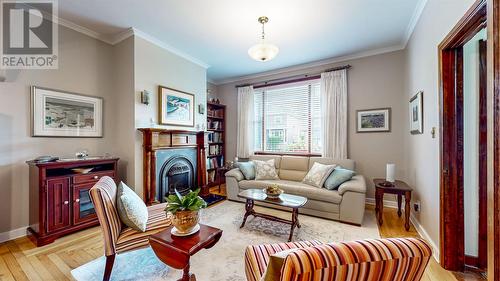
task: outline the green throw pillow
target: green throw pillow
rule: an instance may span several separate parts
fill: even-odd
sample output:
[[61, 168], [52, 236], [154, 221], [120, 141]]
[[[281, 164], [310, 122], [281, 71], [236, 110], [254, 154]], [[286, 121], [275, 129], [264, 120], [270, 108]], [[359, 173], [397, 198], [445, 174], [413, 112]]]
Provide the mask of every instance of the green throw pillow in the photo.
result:
[[139, 196], [130, 188], [122, 182], [120, 182], [117, 192], [117, 210], [120, 218], [123, 223], [128, 226], [138, 231], [145, 232], [148, 219], [148, 210], [145, 204]]
[[333, 170], [324, 183], [324, 187], [330, 190], [334, 190], [336, 189], [343, 183], [350, 180], [355, 174], [355, 172], [338, 166]]
[[246, 180], [254, 180], [255, 178], [255, 166], [253, 162], [249, 161], [250, 162], [239, 162], [238, 161], [237, 166], [240, 170], [244, 176]]

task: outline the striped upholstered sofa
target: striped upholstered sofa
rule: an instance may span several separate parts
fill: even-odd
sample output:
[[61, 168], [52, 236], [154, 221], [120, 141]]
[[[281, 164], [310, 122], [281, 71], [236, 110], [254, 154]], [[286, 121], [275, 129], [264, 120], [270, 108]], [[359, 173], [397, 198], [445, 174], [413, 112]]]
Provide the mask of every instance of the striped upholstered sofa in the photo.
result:
[[265, 273], [272, 254], [294, 248], [299, 248], [287, 254], [280, 269], [280, 280], [287, 281], [355, 281], [359, 280], [370, 281], [416, 281], [420, 280], [432, 254], [431, 248], [424, 240], [415, 238], [395, 238], [391, 239], [376, 239], [324, 244], [318, 241], [304, 241], [252, 246], [248, 246], [245, 253], [245, 270], [248, 281], [260, 281]]
[[166, 217], [164, 210], [166, 204], [158, 204], [148, 207], [148, 219], [145, 233], [141, 232], [128, 227], [121, 222], [116, 207], [117, 186], [112, 178], [105, 176], [100, 179], [89, 191], [91, 199], [94, 205], [104, 238], [104, 249], [106, 258], [106, 262], [103, 280], [106, 281], [110, 279], [111, 274], [116, 254], [145, 247], [149, 246], [149, 236], [158, 232], [166, 228], [171, 225], [171, 221]]

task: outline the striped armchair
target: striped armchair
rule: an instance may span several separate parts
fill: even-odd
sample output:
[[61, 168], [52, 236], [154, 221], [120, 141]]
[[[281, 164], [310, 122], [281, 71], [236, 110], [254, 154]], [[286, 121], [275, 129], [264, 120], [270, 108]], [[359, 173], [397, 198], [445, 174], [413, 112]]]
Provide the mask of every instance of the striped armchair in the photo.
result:
[[301, 248], [288, 254], [285, 259], [281, 268], [280, 280], [295, 281], [353, 281], [357, 280], [378, 281], [416, 281], [420, 280], [432, 254], [431, 248], [424, 240], [415, 238], [395, 238], [391, 239], [363, 240], [358, 241], [321, 244], [317, 241], [307, 242], [297, 242], [266, 245], [248, 246], [245, 253], [245, 268], [248, 281], [260, 281], [264, 274], [271, 256], [275, 253], [292, 248]]
[[106, 263], [103, 280], [108, 281], [110, 278], [116, 254], [149, 246], [149, 236], [158, 232], [164, 229], [170, 225], [170, 220], [167, 219], [164, 210], [166, 204], [158, 204], [148, 207], [149, 216], [145, 233], [141, 232], [128, 227], [121, 222], [116, 207], [117, 186], [112, 178], [106, 176], [101, 178], [90, 190], [90, 196], [95, 208], [98, 219], [103, 233], [104, 243], [104, 248], [106, 259]]

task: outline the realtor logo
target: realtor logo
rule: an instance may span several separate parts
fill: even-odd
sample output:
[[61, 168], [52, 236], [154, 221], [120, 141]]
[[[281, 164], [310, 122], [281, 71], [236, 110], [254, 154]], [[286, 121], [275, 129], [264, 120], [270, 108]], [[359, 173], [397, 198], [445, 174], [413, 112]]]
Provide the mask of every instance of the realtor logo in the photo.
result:
[[1, 1], [1, 12], [2, 18], [1, 39], [0, 68], [9, 69], [56, 69], [58, 65], [57, 49], [58, 43], [57, 4], [55, 1], [9, 1]]

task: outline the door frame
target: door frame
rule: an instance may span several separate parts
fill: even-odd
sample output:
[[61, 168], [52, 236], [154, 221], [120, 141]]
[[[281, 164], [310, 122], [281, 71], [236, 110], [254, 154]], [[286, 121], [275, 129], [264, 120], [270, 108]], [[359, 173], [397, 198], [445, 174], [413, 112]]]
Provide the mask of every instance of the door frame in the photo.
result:
[[487, 25], [488, 33], [488, 46], [487, 50], [488, 72], [487, 76], [488, 84], [487, 88], [488, 118], [488, 132], [492, 132], [488, 137], [488, 238], [488, 280], [492, 281], [496, 281], [500, 280], [500, 0], [488, 0], [488, 21]]
[[473, 37], [483, 28], [487, 26], [487, 0], [478, 0], [445, 38], [438, 48], [439, 54], [440, 124], [441, 141], [440, 147], [440, 263], [446, 270], [463, 271], [465, 267], [464, 240], [463, 164], [463, 45]]

